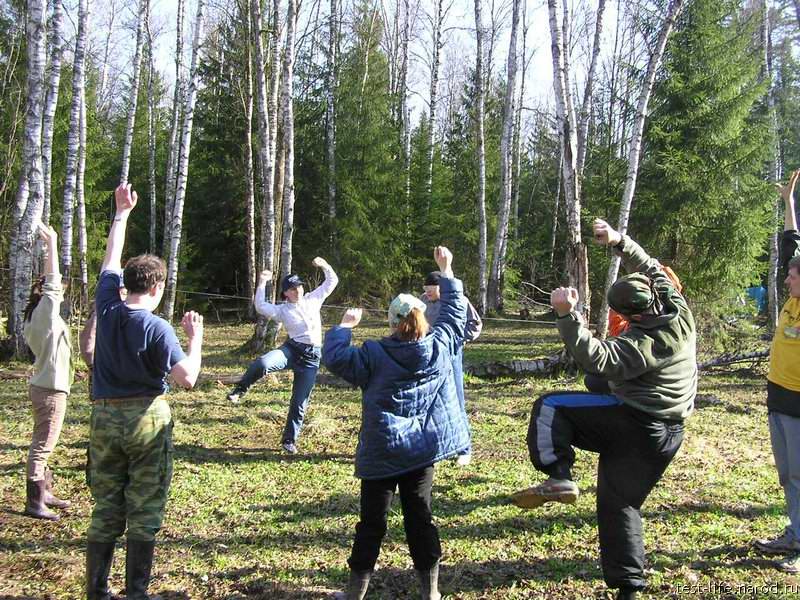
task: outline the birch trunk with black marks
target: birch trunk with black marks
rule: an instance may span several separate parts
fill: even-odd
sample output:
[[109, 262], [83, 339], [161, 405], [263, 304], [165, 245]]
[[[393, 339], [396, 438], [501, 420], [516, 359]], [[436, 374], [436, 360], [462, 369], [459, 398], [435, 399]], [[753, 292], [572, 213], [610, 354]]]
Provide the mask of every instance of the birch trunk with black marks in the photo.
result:
[[293, 74], [295, 51], [296, 0], [288, 0], [287, 5], [286, 36], [284, 54], [282, 96], [284, 165], [284, 172], [282, 208], [281, 263], [281, 275], [284, 276], [290, 273], [292, 268], [292, 246], [294, 223], [294, 124], [293, 101]]
[[[245, 115], [245, 161], [246, 225], [246, 242], [247, 276], [246, 295], [252, 298], [255, 292], [256, 276], [255, 202], [253, 142], [252, 136], [254, 99], [253, 84], [253, 62], [252, 41], [260, 39], [261, 31], [260, 5], [258, 12], [245, 2], [247, 6], [246, 13], [248, 41], [247, 52], [246, 81], [244, 87], [244, 93], [241, 99]], [[255, 5], [259, 5], [259, 0], [254, 0]]]
[[484, 31], [481, 10], [482, 0], [475, 0], [474, 6], [476, 29], [476, 66], [474, 80], [476, 99], [476, 147], [478, 174], [477, 205], [479, 233], [479, 246], [478, 250], [479, 264], [479, 290], [477, 310], [482, 315], [486, 312], [487, 304], [487, 237], [486, 190], [486, 162], [484, 125], [485, 117], [485, 77], [483, 71], [483, 51]]
[[140, 0], [137, 23], [136, 46], [133, 62], [133, 71], [131, 79], [131, 87], [129, 93], [130, 103], [127, 121], [125, 138], [123, 142], [122, 163], [120, 177], [120, 183], [127, 183], [130, 163], [130, 156], [132, 148], [138, 99], [144, 37], [144, 25], [149, 8], [149, 0]]
[[[278, 138], [278, 124], [281, 118], [278, 101], [280, 89], [281, 65], [281, 53], [280, 49], [281, 27], [280, 13], [281, 9], [281, 0], [273, 0], [270, 40], [270, 58], [271, 64], [269, 98], [269, 114], [271, 118], [269, 132], [269, 139], [271, 163], [271, 178], [273, 189], [273, 196], [274, 204], [282, 198], [283, 164], [282, 156], [277, 152]], [[274, 267], [277, 224], [273, 223], [271, 243], [273, 257], [269, 259]], [[273, 214], [277, 214], [277, 206], [275, 206]]]
[[522, 48], [521, 55], [522, 70], [520, 80], [519, 98], [515, 108], [512, 160], [513, 173], [512, 178], [512, 198], [510, 219], [512, 226], [512, 240], [516, 242], [518, 238], [519, 226], [519, 204], [521, 169], [522, 117], [527, 69], [528, 64], [527, 55], [527, 34], [528, 30], [527, 15], [527, 4], [523, 8], [522, 20], [523, 24], [522, 31]]
[[[772, 27], [767, 0], [762, 0], [761, 40], [763, 56], [763, 64], [761, 74], [767, 85], [767, 101], [768, 113], [773, 142], [773, 151], [768, 162], [768, 178], [776, 183], [781, 180], [781, 168], [780, 147], [778, 143], [778, 127], [775, 106], [775, 89], [773, 73], [773, 58]], [[770, 331], [774, 331], [778, 324], [780, 308], [780, 266], [779, 242], [781, 235], [779, 231], [778, 223], [784, 223], [780, 217], [783, 211], [783, 202], [779, 197], [774, 207], [773, 230], [770, 236], [770, 247], [768, 273], [768, 326]]]
[[76, 181], [76, 226], [78, 230], [78, 254], [81, 306], [85, 311], [88, 306], [88, 276], [87, 253], [87, 237], [84, 181], [86, 158], [86, 115], [85, 86], [83, 86], [81, 96], [80, 125], [78, 161]]
[[602, 38], [603, 20], [606, 0], [599, 0], [597, 11], [595, 17], [595, 30], [589, 68], [587, 72], [584, 93], [578, 118], [577, 147], [577, 154], [576, 166], [579, 177], [583, 175], [587, 149], [587, 139], [594, 89], [594, 82]]
[[438, 98], [438, 87], [440, 60], [442, 44], [441, 39], [441, 33], [443, 18], [442, 0], [434, 0], [435, 8], [432, 23], [431, 72], [427, 137], [427, 168], [426, 191], [428, 206], [430, 205], [432, 188], [435, 129], [435, 121]]
[[337, 70], [338, 24], [339, 20], [337, 0], [330, 0], [329, 31], [329, 38], [327, 64], [328, 71], [327, 76], [326, 105], [326, 143], [327, 167], [328, 216], [331, 248], [335, 247], [335, 224], [337, 209], [336, 163], [336, 104]]
[[[407, 214], [410, 209], [411, 175], [411, 134], [410, 111], [408, 103], [408, 79], [409, 45], [411, 22], [409, 0], [403, 0], [403, 8], [404, 16], [400, 52], [401, 63], [398, 86], [400, 97], [401, 143], [403, 151], [404, 187]], [[407, 216], [406, 222], [410, 224], [410, 220]]]
[[157, 217], [156, 204], [157, 200], [156, 193], [156, 143], [155, 120], [155, 78], [154, 57], [153, 38], [151, 28], [149, 5], [148, 7], [145, 24], [146, 28], [148, 55], [148, 86], [147, 97], [148, 105], [147, 109], [148, 127], [148, 151], [149, 159], [148, 170], [150, 205], [149, 242], [148, 250], [151, 254], [156, 252], [156, 221]]
[[551, 48], [554, 78], [554, 86], [557, 120], [562, 156], [562, 181], [567, 219], [566, 263], [569, 285], [577, 289], [579, 296], [578, 309], [588, 321], [589, 313], [589, 300], [588, 263], [587, 250], [582, 241], [580, 227], [581, 202], [580, 183], [577, 173], [577, 151], [576, 120], [569, 96], [570, 84], [567, 65], [568, 57], [565, 51], [564, 41], [557, 12], [557, 0], [548, 0], [549, 23], [551, 34]]
[[[638, 99], [635, 119], [629, 147], [626, 182], [621, 203], [617, 229], [622, 235], [626, 233], [636, 186], [641, 153], [642, 141], [649, 101], [654, 85], [657, 71], [664, 53], [668, 39], [684, 4], [684, 0], [672, 0], [669, 5], [656, 45], [650, 57]], [[617, 278], [621, 259], [614, 253], [608, 269], [602, 303], [597, 318], [597, 335], [602, 338], [606, 335], [608, 324], [608, 310], [607, 293]]]
[[180, 147], [178, 138], [181, 127], [181, 121], [183, 98], [183, 29], [185, 17], [185, 0], [178, 0], [176, 23], [175, 84], [173, 99], [169, 145], [167, 159], [164, 198], [164, 218], [161, 257], [168, 257], [171, 235], [170, 226], [174, 206], [176, 175], [176, 169], [179, 158]]
[[109, 13], [108, 27], [106, 33], [104, 47], [103, 60], [101, 68], [99, 87], [96, 97], [95, 108], [98, 113], [105, 106], [107, 88], [111, 43], [112, 34], [114, 29], [114, 23], [116, 16], [116, 0], [110, 0], [109, 5]]
[[498, 205], [497, 222], [492, 264], [487, 293], [488, 309], [492, 311], [503, 311], [503, 278], [505, 269], [510, 212], [512, 196], [511, 181], [512, 176], [511, 161], [511, 150], [515, 112], [514, 108], [516, 91], [517, 57], [516, 43], [521, 0], [513, 0], [512, 23], [507, 64], [506, 89], [503, 110], [503, 123], [500, 147], [500, 167], [501, 191]]
[[66, 177], [64, 187], [63, 198], [60, 261], [62, 277], [67, 278], [71, 276], [72, 258], [74, 206], [80, 144], [80, 114], [85, 85], [86, 46], [88, 31], [88, 0], [79, 0], [78, 11], [78, 25], [73, 67], [72, 94], [70, 109], [70, 121], [67, 139]]
[[9, 327], [16, 357], [25, 358], [28, 350], [23, 337], [23, 313], [28, 299], [32, 277], [35, 223], [41, 218], [43, 207], [43, 182], [41, 169], [43, 98], [45, 79], [46, 52], [45, 48], [46, 10], [44, 0], [27, 0], [26, 36], [27, 48], [27, 104], [22, 153], [22, 170], [19, 187], [13, 211], [12, 233], [9, 257], [11, 269], [11, 313], [9, 317]]
[[175, 303], [183, 213], [188, 175], [188, 168], [195, 106], [197, 97], [198, 75], [200, 48], [204, 22], [204, 0], [198, 0], [196, 17], [194, 29], [190, 71], [188, 76], [182, 126], [174, 208], [170, 225], [170, 247], [164, 308], [163, 314], [167, 320], [171, 320], [173, 316]]
[[50, 21], [50, 64], [48, 70], [48, 81], [43, 119], [42, 142], [43, 202], [43, 210], [42, 221], [49, 225], [51, 209], [52, 150], [53, 146], [54, 119], [58, 100], [63, 52], [63, 8], [61, 0], [53, 0], [53, 11]]

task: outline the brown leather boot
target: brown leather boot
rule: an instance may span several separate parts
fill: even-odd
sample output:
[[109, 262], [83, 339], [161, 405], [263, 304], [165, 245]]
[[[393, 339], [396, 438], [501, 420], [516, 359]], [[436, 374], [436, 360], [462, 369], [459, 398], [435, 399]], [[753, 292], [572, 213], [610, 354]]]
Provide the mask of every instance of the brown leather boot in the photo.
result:
[[44, 502], [47, 506], [60, 509], [65, 509], [72, 505], [70, 501], [60, 499], [52, 494], [53, 484], [53, 475], [49, 467], [45, 469], [45, 484], [46, 482], [45, 491]]
[[26, 502], [24, 514], [36, 518], [57, 521], [60, 519], [59, 515], [49, 510], [44, 502], [45, 490], [45, 479], [36, 481], [26, 480]]

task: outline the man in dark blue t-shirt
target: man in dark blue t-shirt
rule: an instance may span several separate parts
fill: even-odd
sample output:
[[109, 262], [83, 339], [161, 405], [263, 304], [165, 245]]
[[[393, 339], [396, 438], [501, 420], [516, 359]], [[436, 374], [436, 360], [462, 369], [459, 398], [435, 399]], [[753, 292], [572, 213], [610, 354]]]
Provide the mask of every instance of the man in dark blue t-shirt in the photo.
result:
[[[129, 600], [146, 600], [153, 557], [155, 536], [160, 528], [172, 473], [172, 418], [165, 394], [168, 373], [180, 386], [193, 388], [200, 371], [203, 330], [203, 317], [191, 311], [183, 316], [182, 326], [189, 340], [187, 352], [183, 351], [170, 324], [153, 313], [162, 299], [167, 269], [160, 258], [146, 254], [128, 259], [123, 273], [120, 262], [128, 216], [138, 200], [130, 185], [122, 184], [115, 191], [116, 211], [96, 292], [97, 331], [93, 369], [93, 402], [87, 471], [90, 487], [95, 503], [87, 536], [87, 596], [89, 600], [109, 598], [108, 578], [116, 540], [127, 530], [126, 595]], [[126, 300], [120, 300], [119, 289], [122, 282], [127, 290]]]

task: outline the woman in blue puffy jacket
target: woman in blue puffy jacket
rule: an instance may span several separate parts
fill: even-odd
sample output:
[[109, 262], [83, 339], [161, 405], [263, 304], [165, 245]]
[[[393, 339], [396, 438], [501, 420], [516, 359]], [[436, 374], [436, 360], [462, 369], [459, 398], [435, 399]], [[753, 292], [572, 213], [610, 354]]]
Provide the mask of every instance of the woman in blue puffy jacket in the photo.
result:
[[399, 488], [406, 537], [412, 559], [420, 580], [423, 600], [439, 600], [438, 577], [441, 547], [437, 528], [432, 521], [431, 495], [434, 463], [455, 456], [470, 446], [468, 428], [459, 405], [453, 368], [453, 358], [462, 344], [467, 309], [461, 281], [453, 277], [451, 251], [439, 245], [434, 252], [434, 257], [443, 275], [440, 281], [442, 310], [432, 328], [425, 319], [423, 303], [413, 295], [401, 294], [392, 301], [389, 310], [390, 337], [365, 342], [360, 348], [351, 346], [351, 331], [360, 321], [361, 309], [348, 309], [339, 325], [328, 332], [323, 345], [322, 361], [329, 370], [362, 389], [362, 422], [356, 454], [355, 474], [361, 481], [360, 519], [349, 560], [350, 574], [347, 591], [337, 596], [343, 600], [363, 600], [387, 527], [387, 517], [395, 492]]

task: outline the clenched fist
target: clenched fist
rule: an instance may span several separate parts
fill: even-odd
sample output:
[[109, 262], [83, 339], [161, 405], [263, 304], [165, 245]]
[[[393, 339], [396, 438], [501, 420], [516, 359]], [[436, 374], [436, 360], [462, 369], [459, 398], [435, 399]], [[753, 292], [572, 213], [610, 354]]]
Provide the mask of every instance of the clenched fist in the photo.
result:
[[342, 318], [340, 324], [341, 327], [350, 328], [354, 328], [359, 324], [362, 317], [362, 312], [363, 312], [361, 308], [351, 308], [347, 309]]
[[578, 303], [579, 297], [577, 289], [569, 287], [560, 287], [555, 289], [551, 293], [551, 305], [557, 314], [562, 317], [567, 315], [574, 311]]

